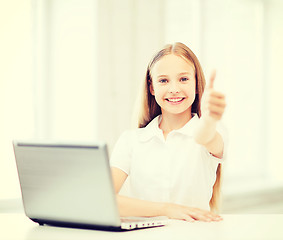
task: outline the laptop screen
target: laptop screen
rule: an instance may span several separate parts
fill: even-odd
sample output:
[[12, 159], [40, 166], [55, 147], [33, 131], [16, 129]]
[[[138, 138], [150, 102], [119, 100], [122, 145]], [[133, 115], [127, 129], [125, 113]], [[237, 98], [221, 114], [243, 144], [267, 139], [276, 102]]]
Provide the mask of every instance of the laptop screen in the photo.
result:
[[112, 182], [106, 143], [92, 144], [60, 143], [56, 143], [32, 141], [14, 141], [13, 143], [25, 211], [27, 216], [32, 219], [41, 219], [53, 221], [59, 221], [110, 226], [120, 226], [120, 221]]

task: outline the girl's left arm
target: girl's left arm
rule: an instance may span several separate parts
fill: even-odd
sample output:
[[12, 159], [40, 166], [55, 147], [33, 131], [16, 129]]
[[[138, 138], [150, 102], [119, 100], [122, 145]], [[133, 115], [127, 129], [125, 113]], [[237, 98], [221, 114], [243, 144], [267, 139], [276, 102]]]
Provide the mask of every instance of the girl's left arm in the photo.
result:
[[194, 134], [194, 138], [196, 142], [204, 146], [210, 153], [219, 158], [222, 158], [223, 154], [224, 144], [223, 140], [221, 136], [216, 129], [217, 122], [221, 119], [224, 113], [226, 105], [225, 95], [220, 92], [214, 90], [213, 86], [215, 78], [215, 72], [211, 75], [209, 86], [205, 89], [202, 99], [201, 106], [202, 115], [200, 119], [199, 124], [196, 129]]

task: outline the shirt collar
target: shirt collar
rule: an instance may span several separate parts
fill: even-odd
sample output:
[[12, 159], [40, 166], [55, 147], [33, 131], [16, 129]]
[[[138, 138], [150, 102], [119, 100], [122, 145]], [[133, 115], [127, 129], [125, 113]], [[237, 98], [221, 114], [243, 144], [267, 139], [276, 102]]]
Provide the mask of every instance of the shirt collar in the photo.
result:
[[[160, 115], [156, 117], [145, 127], [143, 128], [142, 129], [140, 133], [140, 140], [144, 142], [149, 140], [153, 138], [154, 137], [158, 137], [164, 139], [162, 130], [159, 127], [162, 117], [162, 115]], [[190, 120], [190, 121], [185, 124], [182, 128], [175, 130], [171, 131], [174, 132], [179, 133], [187, 136], [191, 136], [192, 138], [194, 131], [195, 127], [199, 119], [197, 114], [193, 114], [193, 116]]]
[[153, 119], [146, 127], [142, 128], [141, 127], [140, 134], [140, 140], [144, 142], [147, 141], [156, 136], [162, 136], [163, 138], [163, 133], [161, 129], [159, 127], [160, 121], [161, 123], [162, 115], [159, 115]]

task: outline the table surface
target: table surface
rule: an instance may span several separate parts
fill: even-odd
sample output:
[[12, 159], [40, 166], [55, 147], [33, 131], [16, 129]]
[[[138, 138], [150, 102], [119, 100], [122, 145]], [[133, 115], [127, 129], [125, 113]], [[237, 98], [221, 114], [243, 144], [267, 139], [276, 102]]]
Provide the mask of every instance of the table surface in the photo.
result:
[[129, 239], [141, 240], [160, 239], [174, 239], [178, 240], [187, 239], [204, 239], [208, 240], [211, 239], [224, 240], [235, 239], [239, 240], [246, 239], [268, 240], [279, 239], [283, 239], [283, 214], [262, 214], [240, 215], [223, 215], [224, 220], [220, 222], [197, 222], [191, 223], [178, 220], [170, 220], [168, 224], [162, 227], [123, 232], [111, 232], [95, 230], [91, 230], [45, 226], [40, 226], [30, 220], [22, 213], [0, 213], [0, 240], [59, 240], [71, 240], [76, 239], [81, 240], [98, 239], [102, 240], [107, 239], [111, 240], [120, 239], [126, 240]]

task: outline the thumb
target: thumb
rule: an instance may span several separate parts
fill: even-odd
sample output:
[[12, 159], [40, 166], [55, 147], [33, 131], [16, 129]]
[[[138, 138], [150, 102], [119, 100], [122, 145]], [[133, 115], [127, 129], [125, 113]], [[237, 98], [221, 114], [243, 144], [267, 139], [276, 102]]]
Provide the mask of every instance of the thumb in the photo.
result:
[[216, 70], [214, 69], [211, 74], [210, 79], [208, 84], [208, 88], [213, 88], [214, 87], [214, 83], [216, 75]]

